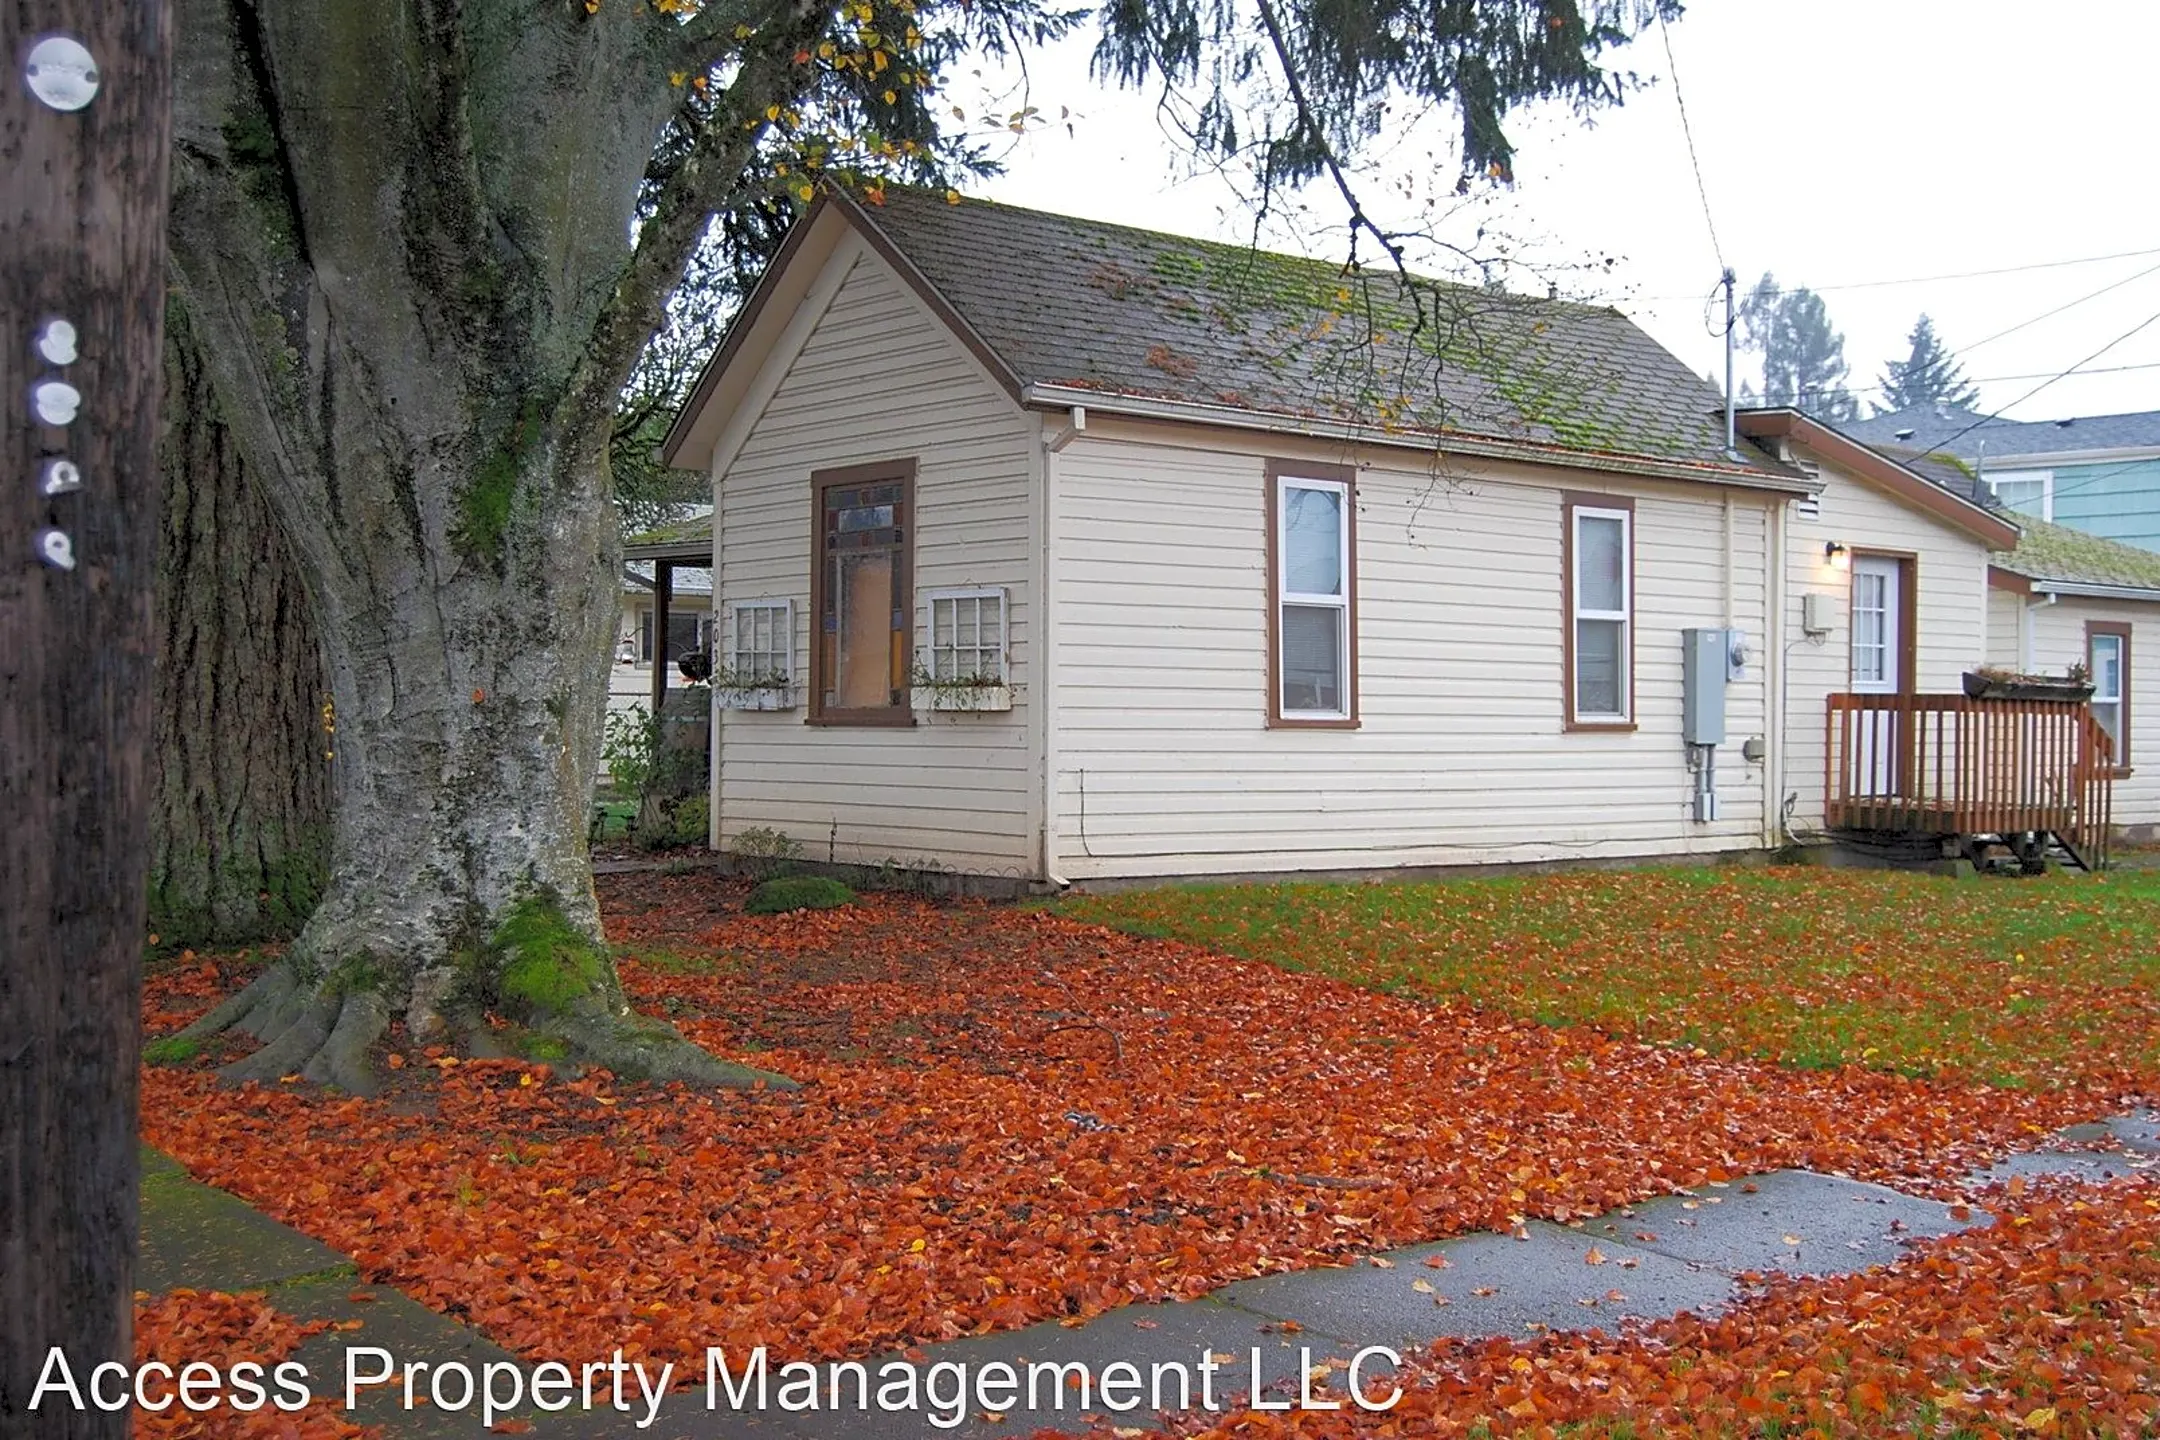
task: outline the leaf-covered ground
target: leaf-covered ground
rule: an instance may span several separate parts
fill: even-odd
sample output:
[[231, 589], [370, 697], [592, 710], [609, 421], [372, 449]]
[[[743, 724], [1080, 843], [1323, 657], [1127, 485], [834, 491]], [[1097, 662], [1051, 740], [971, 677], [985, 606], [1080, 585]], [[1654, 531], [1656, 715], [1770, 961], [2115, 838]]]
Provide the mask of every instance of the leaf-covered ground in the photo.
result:
[[[690, 1094], [555, 1077], [538, 1068], [399, 1049], [393, 1089], [375, 1101], [326, 1097], [296, 1085], [228, 1091], [189, 1065], [145, 1072], [145, 1135], [194, 1171], [357, 1258], [363, 1270], [531, 1355], [585, 1353], [598, 1337], [635, 1355], [693, 1358], [716, 1337], [788, 1356], [840, 1356], [1208, 1290], [1239, 1277], [1538, 1216], [1566, 1220], [1686, 1184], [1790, 1165], [1927, 1187], [2052, 1129], [2118, 1108], [2126, 1078], [2108, 1065], [2073, 1071], [2061, 1085], [2006, 1092], [1863, 1069], [1791, 1070], [1412, 1000], [1031, 911], [875, 897], [845, 910], [759, 919], [740, 914], [741, 891], [699, 874], [611, 879], [602, 894], [632, 993], [715, 1049], [804, 1080], [800, 1094]], [[244, 965], [211, 960], [167, 967], [149, 985], [151, 1032], [168, 1030], [243, 979]]]
[[[2143, 1179], [1999, 1199], [1998, 1223], [1928, 1244], [1891, 1267], [1831, 1280], [1774, 1279], [1753, 1298], [1712, 1319], [1683, 1314], [1614, 1336], [1574, 1334], [1446, 1342], [1411, 1360], [1401, 1402], [1386, 1412], [1186, 1414], [1170, 1427], [1180, 1436], [1238, 1437], [1242, 1440], [1383, 1436], [1553, 1437], [1751, 1436], [2134, 1437], [2160, 1431], [2160, 1187]], [[1343, 1402], [1344, 1380], [1332, 1374], [1313, 1393]]]
[[2091, 878], [1950, 880], [1902, 873], [1779, 868], [1580, 873], [1405, 884], [1287, 884], [1174, 888], [1067, 900], [1062, 913], [1408, 995], [1473, 1002], [1522, 1019], [1596, 1025], [1618, 1034], [1807, 1066], [1854, 1064], [2017, 1086], [2092, 1085], [2134, 1087], [2160, 1071], [2160, 873], [2145, 871]]
[[[296, 1412], [278, 1408], [274, 1399], [281, 1393], [271, 1374], [306, 1338], [327, 1328], [327, 1322], [302, 1322], [275, 1309], [261, 1293], [232, 1294], [182, 1289], [156, 1295], [138, 1294], [135, 1317], [136, 1363], [160, 1361], [176, 1374], [189, 1364], [211, 1364], [222, 1377], [242, 1362], [252, 1362], [261, 1371], [253, 1377], [268, 1399], [250, 1412], [222, 1403], [207, 1411], [194, 1411], [175, 1401], [159, 1411], [137, 1406], [133, 1413], [135, 1434], [160, 1440], [360, 1440], [377, 1432], [348, 1421], [334, 1399], [318, 1397]], [[151, 1399], [163, 1398], [173, 1385], [152, 1383]], [[250, 1399], [244, 1389], [221, 1395], [221, 1401]]]

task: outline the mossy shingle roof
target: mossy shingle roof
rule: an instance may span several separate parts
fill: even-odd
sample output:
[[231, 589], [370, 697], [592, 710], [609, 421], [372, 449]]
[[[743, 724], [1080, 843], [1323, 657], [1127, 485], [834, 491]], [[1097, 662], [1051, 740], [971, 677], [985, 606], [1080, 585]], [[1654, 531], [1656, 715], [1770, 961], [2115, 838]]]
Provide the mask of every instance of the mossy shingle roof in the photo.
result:
[[[1729, 468], [1718, 391], [1614, 309], [1434, 281], [1405, 286], [1391, 269], [1346, 273], [1342, 265], [980, 201], [896, 188], [861, 212], [967, 324], [1020, 385], [1053, 385], [1441, 437], [1454, 434]], [[1742, 446], [1749, 468], [1785, 474], [1765, 457]]]
[[2055, 524], [2018, 516], [2022, 536], [2016, 550], [1991, 555], [1992, 565], [2037, 582], [2149, 589], [2160, 593], [2160, 554]]

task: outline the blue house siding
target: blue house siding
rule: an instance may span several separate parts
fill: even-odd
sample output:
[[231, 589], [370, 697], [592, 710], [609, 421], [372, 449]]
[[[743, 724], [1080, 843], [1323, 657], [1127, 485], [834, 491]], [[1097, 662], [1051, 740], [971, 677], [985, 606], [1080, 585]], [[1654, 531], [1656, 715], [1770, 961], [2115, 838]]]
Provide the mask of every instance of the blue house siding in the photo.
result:
[[2102, 537], [2160, 552], [2160, 457], [2132, 460], [2052, 466], [2052, 511], [2044, 514], [2040, 497], [2015, 483], [2024, 472], [2015, 464], [1989, 467], [1988, 473], [2006, 507], [2017, 513], [2045, 519]]
[[2060, 467], [2055, 472], [2055, 521], [2106, 538], [2160, 551], [2160, 457], [2141, 460]]

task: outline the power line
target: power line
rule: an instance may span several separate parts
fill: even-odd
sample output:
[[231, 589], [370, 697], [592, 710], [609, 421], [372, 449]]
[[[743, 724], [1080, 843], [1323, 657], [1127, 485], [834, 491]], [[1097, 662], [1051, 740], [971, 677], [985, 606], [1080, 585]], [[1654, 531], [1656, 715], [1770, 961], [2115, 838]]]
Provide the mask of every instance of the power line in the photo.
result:
[[1989, 422], [2001, 418], [2004, 412], [2026, 402], [2052, 386], [2160, 320], [2160, 310], [2151, 315], [2068, 368], [2055, 374], [2008, 404], [1987, 415], [1981, 416], [1946, 439], [1930, 447], [1932, 451], [1948, 453], [1958, 440]]
[[[1848, 393], [1869, 392], [1887, 392], [1889, 387], [1884, 381], [1857, 381], [1824, 388], [1804, 387], [1800, 397], [1819, 396], [1838, 389]], [[2131, 364], [2079, 370], [2075, 378], [2081, 378], [2160, 369], [2160, 362], [2143, 362]], [[1969, 377], [1968, 383], [1980, 385], [2050, 378], [2059, 372], [2045, 371], [2001, 375]]]
[[1708, 232], [1721, 272], [1729, 269], [1724, 258], [1707, 192], [1670, 40], [1669, 30], [1662, 5], [1658, 12], [1659, 25], [1670, 76], [1673, 82], [1675, 100]]
[[[2160, 255], [2159, 247], [2093, 256], [2037, 262], [1988, 269], [1799, 287], [1818, 293], [1886, 288], [1998, 276], [2100, 263], [2115, 260]], [[1634, 297], [1632, 304], [1696, 299], [1693, 294], [1669, 294], [1654, 296]], [[1793, 292], [1783, 287], [1773, 287], [1772, 294], [1782, 296]]]
[[1976, 342], [1960, 347], [1958, 354], [1968, 354], [1973, 350], [2021, 330], [2160, 271], [2160, 265], [2155, 265], [2056, 307], [2030, 319], [2018, 323]]

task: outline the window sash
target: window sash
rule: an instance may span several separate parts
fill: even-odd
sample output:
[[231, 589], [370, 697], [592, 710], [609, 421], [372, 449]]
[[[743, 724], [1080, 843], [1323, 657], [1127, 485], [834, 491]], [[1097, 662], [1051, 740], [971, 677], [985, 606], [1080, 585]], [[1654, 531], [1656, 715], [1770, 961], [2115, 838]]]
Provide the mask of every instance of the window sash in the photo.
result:
[[926, 596], [929, 621], [928, 668], [934, 681], [951, 681], [986, 678], [1001, 684], [1009, 683], [1008, 636], [1008, 593], [1001, 587], [932, 590]]
[[915, 464], [907, 460], [813, 474], [812, 605], [808, 686], [812, 720], [903, 725], [912, 719], [907, 675], [913, 626], [912, 536]]
[[2002, 472], [1985, 474], [1985, 481], [1991, 493], [2000, 504], [2017, 512], [2034, 515], [2044, 521], [2053, 521], [2054, 479], [2053, 470], [2007, 470]]
[[2111, 741], [2111, 764], [2118, 769], [2127, 768], [2129, 737], [2126, 733], [2127, 699], [2130, 686], [2128, 637], [2117, 630], [2095, 630], [2088, 632], [2088, 665], [2094, 690], [2088, 707]]
[[784, 685], [793, 684], [793, 602], [788, 599], [758, 599], [735, 604], [729, 667], [738, 677], [777, 678]]
[[1852, 576], [1852, 618], [1851, 661], [1852, 677], [1855, 682], [1877, 684], [1885, 682], [1889, 674], [1889, 637], [1888, 578], [1879, 572], [1860, 572]]
[[[1282, 475], [1275, 478], [1274, 574], [1275, 578], [1276, 713], [1282, 719], [1339, 721], [1351, 718], [1350, 629], [1351, 595], [1354, 588], [1352, 485], [1346, 481]], [[1335, 586], [1332, 591], [1298, 590], [1291, 586], [1291, 531], [1295, 498], [1302, 491], [1335, 496], [1336, 540]], [[1293, 666], [1289, 637], [1294, 626], [1289, 613], [1298, 610], [1335, 611], [1333, 675], [1323, 675], [1312, 665]], [[1332, 690], [1336, 703], [1330, 706], [1317, 702]], [[1305, 703], [1293, 703], [1293, 692]]]
[[[1632, 717], [1633, 512], [1627, 509], [1571, 504], [1568, 518], [1572, 574], [1568, 577], [1569, 627], [1575, 639], [1567, 683], [1570, 691], [1570, 712], [1575, 721], [1626, 722]], [[1618, 523], [1617, 577], [1620, 605], [1616, 608], [1593, 607], [1585, 602], [1586, 568], [1592, 549], [1584, 542], [1585, 522]], [[1595, 708], [1593, 689], [1606, 688], [1589, 668], [1607, 663], [1607, 658], [1581, 643], [1585, 621], [1608, 627], [1614, 635], [1612, 691], [1613, 708]]]

